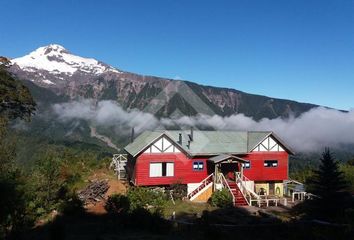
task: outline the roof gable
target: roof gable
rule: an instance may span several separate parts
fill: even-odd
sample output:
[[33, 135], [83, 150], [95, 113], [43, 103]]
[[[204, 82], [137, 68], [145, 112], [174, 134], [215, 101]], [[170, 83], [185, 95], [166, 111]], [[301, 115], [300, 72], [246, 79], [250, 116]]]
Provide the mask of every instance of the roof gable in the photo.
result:
[[124, 149], [134, 157], [146, 148], [155, 140], [161, 136], [164, 133], [160, 132], [145, 131], [137, 137], [133, 142], [127, 145]]
[[[271, 132], [252, 132], [230, 131], [193, 131], [193, 141], [190, 141], [190, 131], [172, 130], [158, 130], [156, 131], [145, 131], [135, 139], [133, 143], [129, 143], [124, 149], [134, 157], [143, 151], [149, 151], [150, 153], [165, 152], [178, 152], [181, 150], [191, 156], [205, 155], [210, 155], [212, 156], [220, 154], [245, 154], [252, 151], [264, 141], [271, 136], [271, 143], [268, 142], [267, 151], [269, 147], [274, 147], [274, 142], [278, 143], [277, 151], [279, 147], [293, 155], [293, 152], [276, 136]], [[163, 139], [166, 139], [166, 143], [174, 146], [171, 148], [165, 148]], [[179, 144], [179, 135], [182, 134], [182, 142]]]
[[[290, 154], [294, 154], [294, 152], [286, 145], [281, 141], [279, 137], [278, 137], [272, 132], [268, 133], [265, 137], [261, 138], [261, 135], [258, 136], [258, 139], [262, 139], [257, 142], [256, 140], [257, 138], [256, 138], [252, 140], [252, 144], [249, 144], [249, 152], [282, 152], [286, 151]], [[255, 144], [253, 143], [258, 142]]]
[[144, 152], [145, 153], [179, 153], [180, 151], [179, 149], [174, 142], [169, 139], [164, 134], [152, 143]]

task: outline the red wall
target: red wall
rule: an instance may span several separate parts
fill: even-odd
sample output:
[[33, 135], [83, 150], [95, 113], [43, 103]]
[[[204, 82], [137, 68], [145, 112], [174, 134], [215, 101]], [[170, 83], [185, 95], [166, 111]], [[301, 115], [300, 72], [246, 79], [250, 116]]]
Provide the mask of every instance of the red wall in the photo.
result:
[[[181, 153], [152, 153], [150, 154], [144, 153], [137, 157], [135, 168], [135, 185], [139, 186], [160, 185], [166, 185], [174, 183], [178, 181], [185, 184], [190, 183], [197, 183], [199, 182], [208, 176], [207, 171], [207, 167], [206, 158], [198, 158], [192, 159], [188, 158], [185, 154]], [[149, 164], [152, 162], [174, 162], [174, 177], [149, 177]], [[201, 171], [197, 171], [193, 170], [193, 161], [204, 161], [204, 169]]]
[[[131, 164], [131, 168], [134, 172], [136, 186], [168, 185], [178, 181], [185, 184], [190, 183], [197, 183], [199, 182], [208, 176], [206, 158], [197, 158], [191, 159], [182, 153], [150, 153], [152, 154], [143, 153], [137, 157], [135, 167]], [[251, 180], [258, 181], [280, 181], [288, 179], [288, 152], [253, 152], [241, 157], [251, 162], [251, 169], [244, 169], [244, 175]], [[149, 177], [149, 166], [150, 162], [174, 162], [174, 177]], [[204, 169], [201, 171], [197, 171], [193, 170], [193, 161], [204, 161]], [[278, 160], [278, 167], [264, 167], [264, 160]]]
[[[250, 161], [252, 167], [248, 169], [244, 169], [244, 175], [251, 180], [258, 181], [269, 181], [284, 180], [288, 179], [288, 152], [253, 152], [249, 154], [241, 157]], [[278, 167], [264, 167], [264, 160], [278, 160]]]

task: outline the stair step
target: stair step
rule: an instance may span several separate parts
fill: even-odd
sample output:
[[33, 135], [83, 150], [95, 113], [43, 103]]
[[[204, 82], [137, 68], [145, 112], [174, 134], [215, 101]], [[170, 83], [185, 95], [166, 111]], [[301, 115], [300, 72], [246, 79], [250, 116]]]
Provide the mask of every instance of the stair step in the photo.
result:
[[243, 195], [238, 186], [235, 182], [228, 182], [231, 192], [234, 197], [235, 202], [235, 206], [248, 206], [248, 204], [246, 200]]

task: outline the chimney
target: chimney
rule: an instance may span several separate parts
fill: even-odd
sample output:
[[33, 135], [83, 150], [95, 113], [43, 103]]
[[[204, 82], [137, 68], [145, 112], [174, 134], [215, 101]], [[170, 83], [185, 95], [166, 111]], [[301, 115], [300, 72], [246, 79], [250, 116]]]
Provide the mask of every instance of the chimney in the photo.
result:
[[179, 133], [179, 138], [178, 142], [181, 146], [182, 144], [182, 133]]
[[134, 136], [135, 138], [134, 133], [134, 126], [131, 131], [131, 144], [134, 140]]
[[194, 139], [193, 132], [194, 134], [193, 129], [194, 131], [193, 127], [191, 127], [190, 132], [190, 141], [193, 141]]

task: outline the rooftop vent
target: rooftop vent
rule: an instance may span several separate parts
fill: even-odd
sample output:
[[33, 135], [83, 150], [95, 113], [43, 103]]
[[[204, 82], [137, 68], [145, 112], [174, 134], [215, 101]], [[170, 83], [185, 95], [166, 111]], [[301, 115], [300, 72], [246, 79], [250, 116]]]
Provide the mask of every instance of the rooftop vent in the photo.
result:
[[179, 133], [179, 138], [178, 142], [181, 146], [182, 144], [182, 133]]
[[191, 127], [189, 137], [191, 142], [192, 141], [194, 140], [194, 133], [193, 129], [194, 131], [193, 127]]
[[135, 133], [134, 128], [134, 126], [131, 131], [131, 144], [134, 140], [135, 136], [133, 135], [135, 135], [134, 131]]

